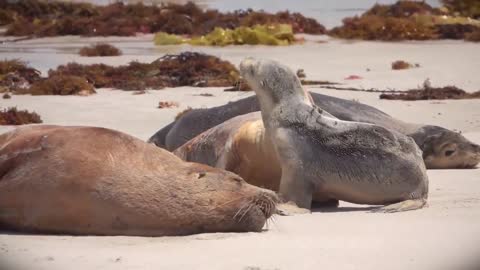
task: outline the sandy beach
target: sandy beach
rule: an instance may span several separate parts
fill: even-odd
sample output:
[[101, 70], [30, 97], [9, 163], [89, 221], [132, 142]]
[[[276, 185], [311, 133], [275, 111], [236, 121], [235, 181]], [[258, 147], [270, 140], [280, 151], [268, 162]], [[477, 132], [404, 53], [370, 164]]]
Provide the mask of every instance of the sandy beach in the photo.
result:
[[[404, 213], [388, 214], [368, 213], [372, 207], [341, 202], [340, 207], [331, 211], [286, 217], [275, 216], [263, 233], [235, 233], [205, 234], [182, 237], [82, 237], [31, 235], [0, 232], [0, 269], [6, 269], [206, 269], [263, 269], [410, 269], [479, 269], [480, 241], [480, 168], [464, 170], [429, 170], [430, 190], [428, 208]], [[238, 65], [242, 58], [249, 56], [268, 58], [278, 60], [294, 69], [303, 68], [310, 80], [328, 80], [360, 88], [407, 90], [419, 86], [428, 78], [434, 86], [454, 85], [471, 92], [480, 90], [480, 44], [456, 41], [400, 42], [349, 42], [320, 37], [308, 37], [305, 44], [283, 47], [251, 46], [231, 46], [222, 48], [179, 46], [155, 47], [149, 35], [137, 38], [84, 38], [72, 37], [37, 39], [14, 43], [5, 43], [0, 48], [0, 59], [20, 58], [46, 75], [49, 69], [73, 61], [81, 63], [103, 63], [120, 66], [131, 61], [150, 62], [167, 53], [178, 53], [182, 51], [199, 51], [214, 55]], [[86, 97], [74, 96], [15, 96], [0, 100], [1, 107], [16, 106], [20, 109], [33, 110], [40, 114], [45, 124], [100, 126], [119, 130], [145, 140], [156, 131], [173, 120], [177, 113], [188, 107], [196, 108], [216, 106], [254, 94], [243, 92], [224, 92], [222, 88], [204, 88], [182, 87], [148, 91], [142, 95], [134, 95], [130, 92], [108, 89], [98, 89], [96, 95]], [[306, 87], [311, 91], [354, 100], [373, 106], [399, 119], [414, 123], [433, 124], [460, 131], [475, 143], [480, 143], [480, 103], [479, 99], [465, 100], [418, 101], [411, 102], [380, 100], [377, 93], [330, 90], [314, 87]], [[83, 45], [105, 39], [123, 50], [124, 55], [117, 57], [79, 57], [75, 52]], [[392, 71], [390, 65], [396, 59], [420, 64], [420, 68], [398, 71]], [[157, 109], [158, 101], [177, 101], [181, 107], [170, 109]], [[343, 80], [350, 75], [362, 76], [361, 80]], [[11, 126], [0, 126], [0, 133], [12, 130]], [[211, 93], [212, 97], [197, 96], [201, 93]]]

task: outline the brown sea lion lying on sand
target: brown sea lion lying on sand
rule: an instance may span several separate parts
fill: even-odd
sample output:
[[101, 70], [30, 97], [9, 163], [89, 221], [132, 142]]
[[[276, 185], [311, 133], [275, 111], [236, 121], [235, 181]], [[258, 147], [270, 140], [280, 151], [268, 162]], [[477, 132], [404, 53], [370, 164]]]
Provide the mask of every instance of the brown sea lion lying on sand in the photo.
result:
[[181, 235], [209, 232], [235, 232], [260, 231], [275, 209], [276, 196], [273, 192], [252, 186], [233, 173], [199, 164], [184, 162], [169, 152], [117, 131], [102, 128], [88, 127], [33, 126], [22, 128], [0, 135], [0, 227], [29, 232], [84, 235], [127, 235], [148, 236]]

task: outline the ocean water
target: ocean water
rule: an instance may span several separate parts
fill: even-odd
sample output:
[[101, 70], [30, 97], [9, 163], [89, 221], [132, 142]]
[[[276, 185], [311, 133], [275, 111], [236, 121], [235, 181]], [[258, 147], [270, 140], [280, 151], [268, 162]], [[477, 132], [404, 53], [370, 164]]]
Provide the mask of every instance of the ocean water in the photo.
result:
[[[343, 18], [361, 14], [376, 3], [387, 4], [391, 4], [396, 2], [396, 0], [202, 0], [200, 1], [193, 1], [200, 5], [209, 8], [217, 9], [221, 11], [230, 11], [251, 8], [255, 10], [263, 9], [268, 12], [274, 12], [288, 10], [301, 13], [306, 16], [314, 18], [328, 28], [340, 25]], [[99, 4], [106, 4], [119, 1], [117, 0], [91, 0], [87, 2], [93, 2]], [[427, 0], [426, 2], [433, 6], [440, 6], [440, 0]], [[142, 2], [148, 3], [161, 1], [150, 0]], [[185, 3], [185, 0], [178, 0], [173, 2]], [[140, 2], [134, 0], [126, 1], [127, 2]]]

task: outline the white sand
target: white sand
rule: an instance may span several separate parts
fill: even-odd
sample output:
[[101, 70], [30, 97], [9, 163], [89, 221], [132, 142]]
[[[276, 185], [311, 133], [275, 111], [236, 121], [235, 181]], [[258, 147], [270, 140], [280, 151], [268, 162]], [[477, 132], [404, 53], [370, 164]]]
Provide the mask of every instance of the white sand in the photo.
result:
[[[421, 210], [395, 214], [368, 214], [369, 207], [342, 203], [338, 211], [290, 217], [277, 217], [264, 233], [227, 234], [207, 234], [184, 237], [143, 238], [139, 237], [83, 237], [0, 234], [0, 269], [207, 269], [422, 269], [465, 269], [469, 264], [479, 266], [480, 241], [480, 169], [467, 170], [431, 170], [429, 207]], [[294, 68], [303, 67], [310, 78], [345, 82], [343, 78], [352, 74], [361, 75], [365, 80], [349, 82], [353, 86], [403, 89], [416, 86], [429, 76], [434, 85], [454, 84], [470, 91], [480, 90], [480, 44], [459, 42], [389, 43], [358, 42], [353, 44], [337, 41], [324, 44], [310, 43], [300, 46], [278, 48], [262, 47], [195, 48], [237, 63], [245, 56], [261, 56], [280, 60]], [[133, 95], [128, 92], [104, 89], [89, 97], [14, 96], [9, 100], [0, 100], [0, 107], [16, 106], [38, 112], [46, 124], [90, 125], [114, 128], [144, 139], [172, 120], [176, 113], [187, 107], [215, 106], [250, 95], [250, 93], [226, 93], [218, 88], [183, 88], [152, 91], [144, 95]], [[376, 107], [400, 119], [412, 122], [434, 124], [461, 131], [474, 142], [480, 143], [480, 100], [402, 102], [379, 100], [377, 94], [360, 92], [339, 91], [310, 88], [311, 90], [359, 101]], [[73, 54], [45, 48], [63, 48], [59, 38], [45, 42], [31, 41], [0, 48], [0, 58], [18, 57], [32, 62], [34, 66], [44, 70], [77, 58]], [[147, 41], [117, 43], [130, 54], [115, 58], [80, 58], [82, 62], [100, 61], [121, 64], [133, 59], [150, 61], [160, 56]], [[421, 68], [403, 71], [390, 71], [390, 62], [400, 59], [421, 63]], [[182, 105], [176, 109], [156, 109], [157, 101], [178, 101]], [[200, 93], [213, 93], [214, 97], [192, 96]], [[182, 51], [177, 48], [168, 48], [170, 52]], [[0, 133], [12, 128], [0, 127]], [[12, 52], [19, 48], [28, 52]]]

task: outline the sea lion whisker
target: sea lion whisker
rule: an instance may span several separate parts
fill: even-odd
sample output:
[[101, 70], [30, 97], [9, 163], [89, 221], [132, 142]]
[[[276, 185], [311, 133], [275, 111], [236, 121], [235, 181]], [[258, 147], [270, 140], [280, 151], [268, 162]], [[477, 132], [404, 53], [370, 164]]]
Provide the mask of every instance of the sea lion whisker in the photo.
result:
[[212, 211], [224, 206], [228, 204], [233, 203], [245, 198], [247, 196], [242, 196], [235, 199], [231, 199], [233, 200], [227, 201], [227, 202], [222, 204], [210, 209], [209, 211]]
[[247, 203], [244, 203], [242, 207], [240, 207], [233, 217], [234, 220], [237, 216], [238, 215], [246, 208], [250, 205], [250, 202], [245, 202]]
[[238, 222], [242, 222], [241, 221], [246, 214], [250, 211], [253, 206], [255, 206], [255, 204], [251, 203], [249, 206], [244, 212], [240, 218]]

